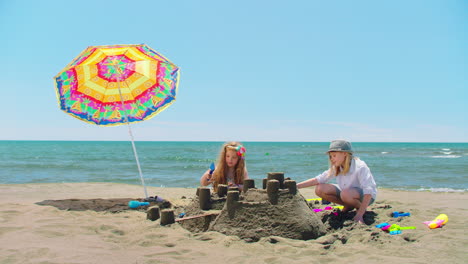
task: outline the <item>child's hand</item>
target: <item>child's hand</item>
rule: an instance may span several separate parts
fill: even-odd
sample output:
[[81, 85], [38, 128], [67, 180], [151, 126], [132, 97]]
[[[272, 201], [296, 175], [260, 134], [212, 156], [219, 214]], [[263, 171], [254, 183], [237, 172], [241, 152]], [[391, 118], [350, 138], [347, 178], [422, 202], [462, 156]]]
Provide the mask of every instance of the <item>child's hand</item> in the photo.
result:
[[214, 181], [214, 180], [212, 176], [213, 175], [207, 175], [205, 179], [208, 184], [212, 184]]
[[361, 224], [364, 224], [364, 220], [362, 215], [360, 215], [356, 214], [356, 216], [352, 219], [355, 221], [356, 221]]

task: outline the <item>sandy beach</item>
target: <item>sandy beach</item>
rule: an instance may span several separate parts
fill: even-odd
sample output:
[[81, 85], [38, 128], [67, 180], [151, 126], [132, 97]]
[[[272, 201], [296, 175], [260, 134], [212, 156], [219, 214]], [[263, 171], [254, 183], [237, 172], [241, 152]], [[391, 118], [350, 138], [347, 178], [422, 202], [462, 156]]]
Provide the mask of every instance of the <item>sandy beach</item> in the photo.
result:
[[[145, 211], [126, 210], [118, 213], [105, 212], [60, 210], [55, 207], [35, 204], [44, 200], [112, 198], [143, 198], [142, 186], [108, 183], [55, 183], [51, 184], [18, 184], [0, 185], [1, 208], [0, 221], [0, 263], [226, 263], [326, 263], [334, 261], [349, 263], [465, 263], [468, 259], [468, 237], [466, 223], [468, 216], [467, 193], [440, 193], [399, 191], [380, 189], [376, 203], [369, 207], [368, 212], [374, 214], [375, 223], [362, 225], [349, 221], [341, 228], [316, 239], [304, 241], [275, 236], [262, 238], [256, 242], [247, 242], [236, 236], [228, 236], [214, 231], [198, 233], [192, 233], [177, 223], [161, 227], [158, 221], [147, 220]], [[177, 207], [188, 206], [197, 190], [189, 188], [164, 188], [148, 187], [149, 194], [161, 196]], [[383, 222], [395, 223], [401, 226], [416, 226], [415, 230], [404, 230], [398, 235], [390, 235], [374, 226]], [[450, 221], [442, 228], [430, 229], [421, 222], [432, 220], [441, 213], [447, 214]], [[299, 190], [305, 198], [316, 198], [313, 187]], [[411, 212], [409, 217], [392, 218], [389, 214], [394, 211]], [[316, 214], [328, 214], [332, 212], [323, 211]]]

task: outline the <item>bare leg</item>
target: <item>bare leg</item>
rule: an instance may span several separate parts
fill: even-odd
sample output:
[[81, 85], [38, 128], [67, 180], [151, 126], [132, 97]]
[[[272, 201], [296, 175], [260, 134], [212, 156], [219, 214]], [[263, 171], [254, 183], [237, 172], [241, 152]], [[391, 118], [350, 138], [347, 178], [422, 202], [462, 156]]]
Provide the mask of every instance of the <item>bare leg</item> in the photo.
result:
[[356, 189], [352, 188], [348, 189], [345, 189], [341, 191], [340, 198], [343, 203], [341, 203], [345, 206], [343, 210], [345, 212], [353, 209], [354, 208], [359, 208], [361, 205], [360, 197], [360, 193]]
[[335, 203], [344, 205], [344, 203], [338, 195], [335, 186], [331, 184], [319, 184], [315, 187], [315, 191], [316, 195], [328, 201]]

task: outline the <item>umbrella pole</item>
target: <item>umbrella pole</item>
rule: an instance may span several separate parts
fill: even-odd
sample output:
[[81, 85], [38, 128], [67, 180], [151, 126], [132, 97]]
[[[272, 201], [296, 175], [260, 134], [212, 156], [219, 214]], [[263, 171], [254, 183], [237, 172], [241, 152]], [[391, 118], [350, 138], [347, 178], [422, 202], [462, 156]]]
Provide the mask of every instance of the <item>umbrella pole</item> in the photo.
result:
[[145, 196], [146, 200], [148, 198], [147, 189], [144, 180], [137, 152], [132, 131], [131, 128], [130, 123], [128, 119], [128, 111], [125, 107], [123, 98], [120, 85], [120, 78], [119, 78], [121, 73], [118, 67], [114, 68], [119, 72], [118, 79], [118, 83], [117, 81], [121, 102], [122, 107], [125, 111], [125, 120], [128, 126], [128, 130], [131, 140], [133, 150], [138, 169], [141, 182], [144, 189]]
[[125, 117], [128, 127], [128, 129], [131, 140], [133, 150], [137, 165], [141, 181], [142, 184], [144, 189], [145, 197], [146, 198], [148, 198], [147, 189], [144, 180], [137, 152], [136, 147], [134, 142], [134, 138], [132, 133], [130, 124], [127, 117]]

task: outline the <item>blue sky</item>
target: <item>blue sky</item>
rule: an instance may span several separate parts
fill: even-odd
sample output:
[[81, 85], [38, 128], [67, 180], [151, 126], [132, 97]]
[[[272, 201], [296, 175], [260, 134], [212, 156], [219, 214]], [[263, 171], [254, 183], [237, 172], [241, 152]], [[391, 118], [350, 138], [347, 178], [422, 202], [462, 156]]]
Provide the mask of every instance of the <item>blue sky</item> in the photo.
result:
[[1, 65], [0, 72], [2, 94], [0, 108], [4, 114], [0, 140], [129, 140], [128, 127], [99, 127], [82, 122], [59, 110], [55, 94], [53, 77], [87, 46], [96, 45], [144, 43], [163, 54], [182, 69], [177, 102], [151, 120], [131, 125], [135, 140], [254, 141], [329, 141], [338, 137], [353, 141], [402, 142], [468, 142], [468, 31], [468, 2], [464, 1], [164, 1], [26, 1], [0, 0]]

